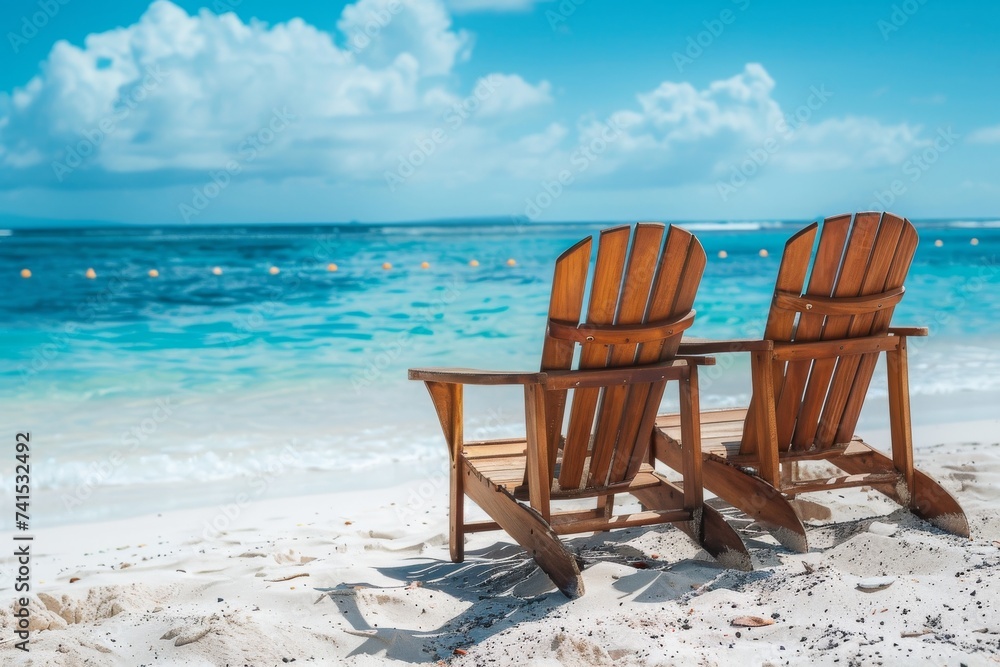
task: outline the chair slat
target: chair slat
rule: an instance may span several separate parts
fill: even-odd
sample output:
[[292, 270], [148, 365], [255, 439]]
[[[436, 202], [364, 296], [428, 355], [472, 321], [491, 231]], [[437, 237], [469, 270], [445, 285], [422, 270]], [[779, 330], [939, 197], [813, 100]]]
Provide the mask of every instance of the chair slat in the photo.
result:
[[[591, 324], [612, 324], [614, 319], [631, 230], [629, 226], [622, 226], [601, 231], [600, 238], [586, 321]], [[583, 473], [583, 464], [587, 456], [595, 414], [602, 389], [588, 388], [574, 391], [559, 480], [561, 488], [577, 488], [581, 486]], [[607, 346], [592, 343], [582, 345], [579, 365], [581, 369], [606, 367], [607, 362]]]
[[[843, 260], [831, 296], [857, 296], [861, 288], [880, 221], [880, 213], [867, 212], [856, 215], [843, 256]], [[792, 439], [792, 449], [810, 449], [813, 444], [825, 398], [837, 359], [818, 359], [813, 362]], [[825, 320], [820, 339], [842, 338], [846, 335], [852, 318], [848, 316], [828, 316]]]
[[[638, 224], [636, 228], [614, 324], [630, 325], [644, 322], [664, 232], [664, 226], [660, 224]], [[629, 388], [621, 386], [609, 386], [605, 391], [596, 425], [591, 466], [588, 476], [588, 486], [605, 486], [608, 482], [608, 475], [619, 439]], [[633, 365], [637, 348], [635, 344], [609, 345], [608, 367]], [[630, 454], [633, 443], [626, 443], [623, 439], [622, 445]]]
[[[563, 253], [556, 261], [548, 318], [553, 319], [579, 321], [590, 262], [593, 240], [588, 236]], [[556, 452], [561, 434], [567, 391], [546, 391], [546, 413], [548, 450], [552, 455]], [[572, 366], [575, 344], [546, 336], [543, 346], [541, 370], [569, 370]]]

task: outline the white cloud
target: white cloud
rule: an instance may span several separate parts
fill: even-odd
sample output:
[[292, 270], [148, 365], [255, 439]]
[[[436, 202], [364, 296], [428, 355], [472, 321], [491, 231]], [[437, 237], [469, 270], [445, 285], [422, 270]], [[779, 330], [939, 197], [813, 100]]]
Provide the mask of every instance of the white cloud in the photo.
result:
[[989, 144], [1000, 143], [1000, 125], [994, 125], [977, 129], [970, 134], [967, 140], [969, 143], [984, 144]]
[[[216, 170], [243, 155], [247, 139], [263, 132], [268, 144], [240, 165], [243, 174], [280, 177], [304, 174], [320, 178], [371, 180], [419, 135], [440, 124], [448, 106], [470, 99], [470, 91], [452, 90], [443, 79], [468, 50], [470, 37], [453, 29], [441, 0], [362, 0], [343, 9], [339, 47], [332, 36], [298, 19], [272, 26], [255, 21], [245, 25], [235, 14], [216, 15], [204, 10], [192, 17], [168, 0], [156, 0], [135, 25], [88, 36], [82, 48], [61, 41], [55, 45], [35, 78], [8, 97], [0, 93], [0, 165], [6, 185], [155, 185], [204, 181], [206, 170]], [[502, 117], [552, 101], [548, 82], [532, 85], [517, 75], [496, 73], [487, 77], [498, 84], [475, 109], [474, 120]], [[53, 165], [63, 164], [77, 151], [84, 157], [82, 166], [68, 175]], [[291, 119], [287, 131], [268, 131], [276, 111]]]

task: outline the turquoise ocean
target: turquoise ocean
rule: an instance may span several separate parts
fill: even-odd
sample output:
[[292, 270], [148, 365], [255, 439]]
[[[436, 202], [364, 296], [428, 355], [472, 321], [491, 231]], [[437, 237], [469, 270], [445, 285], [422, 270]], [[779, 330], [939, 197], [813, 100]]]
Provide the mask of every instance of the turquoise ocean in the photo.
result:
[[[448, 223], [401, 225], [122, 226], [98, 228], [0, 230], [0, 393], [9, 455], [1, 467], [5, 495], [12, 486], [14, 433], [31, 431], [35, 525], [51, 525], [283, 495], [377, 486], [419, 476], [443, 480], [445, 449], [424, 387], [406, 380], [408, 366], [442, 365], [535, 370], [538, 364], [553, 261], [567, 246], [609, 224]], [[930, 326], [931, 337], [912, 342], [910, 368], [916, 426], [997, 416], [1000, 392], [1000, 221], [917, 221], [921, 242], [893, 323]], [[706, 337], [760, 336], [784, 240], [808, 221], [679, 222], [699, 236], [709, 256], [692, 335]], [[470, 438], [519, 433], [522, 396], [517, 388], [468, 389], [466, 432]], [[703, 377], [703, 407], [744, 404], [749, 389], [745, 359]], [[876, 377], [861, 426], [884, 427], [884, 375]], [[670, 389], [663, 409], [672, 407]]]

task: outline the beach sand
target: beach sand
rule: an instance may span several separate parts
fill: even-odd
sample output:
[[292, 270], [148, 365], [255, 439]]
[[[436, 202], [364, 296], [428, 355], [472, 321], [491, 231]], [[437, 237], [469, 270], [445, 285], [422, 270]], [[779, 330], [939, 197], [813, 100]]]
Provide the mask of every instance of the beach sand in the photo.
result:
[[[808, 521], [811, 553], [793, 555], [732, 510], [724, 510], [754, 553], [754, 572], [724, 570], [675, 528], [663, 526], [572, 537], [567, 542], [587, 560], [584, 597], [567, 601], [504, 532], [471, 534], [465, 564], [452, 564], [448, 558], [445, 472], [421, 473], [410, 482], [388, 489], [233, 503], [129, 519], [38, 530], [33, 544], [30, 654], [15, 649], [13, 606], [0, 609], [0, 661], [5, 665], [376, 665], [442, 661], [455, 665], [918, 664], [1000, 664], [1000, 422], [992, 420], [917, 434], [917, 441], [945, 436], [951, 444], [925, 444], [916, 450], [917, 462], [956, 495], [970, 516], [972, 540], [946, 535], [868, 489], [810, 494], [818, 518]], [[753, 615], [774, 623], [755, 628], [733, 627], [733, 619]], [[857, 584], [875, 578], [884, 588], [866, 593]], [[8, 601], [15, 595], [11, 583], [2, 592]]]

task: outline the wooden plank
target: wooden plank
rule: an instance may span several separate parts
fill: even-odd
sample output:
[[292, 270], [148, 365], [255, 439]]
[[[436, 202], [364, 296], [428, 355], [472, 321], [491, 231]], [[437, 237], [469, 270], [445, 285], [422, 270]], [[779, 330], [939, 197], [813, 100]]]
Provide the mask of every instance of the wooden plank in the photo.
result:
[[[705, 435], [707, 426], [719, 423], [726, 423], [738, 421], [742, 424], [744, 418], [747, 412], [747, 408], [723, 408], [721, 409], [710, 409], [701, 411], [702, 434]], [[679, 427], [680, 423], [680, 413], [670, 413], [657, 416], [655, 424], [659, 428]]]
[[567, 597], [573, 598], [584, 594], [584, 584], [575, 558], [565, 547], [548, 524], [537, 511], [519, 504], [510, 493], [476, 474], [465, 464], [463, 468], [466, 492], [482, 509], [531, 555], [539, 566]]
[[[839, 419], [840, 425], [836, 437], [837, 443], [853, 436], [877, 362], [878, 354], [868, 354], [861, 359], [843, 414]], [[886, 282], [886, 286], [902, 286], [908, 273], [918, 242], [916, 230], [909, 221], [903, 219], [903, 228]], [[893, 308], [876, 314], [871, 325], [871, 332], [878, 333], [893, 330], [890, 326]]]
[[[806, 294], [816, 296], [829, 296], [835, 283], [851, 221], [850, 214], [825, 219], [813, 262]], [[793, 435], [811, 365], [810, 361], [787, 363], [776, 404], [777, 439], [782, 449], [791, 448]], [[792, 334], [780, 340], [810, 341], [820, 339], [824, 316], [805, 313], [800, 315]], [[745, 433], [754, 433], [750, 428]]]
[[[630, 233], [628, 225], [601, 231], [586, 320], [589, 324], [608, 324], [613, 323]], [[583, 464], [588, 454], [589, 443], [601, 390], [593, 387], [574, 391], [559, 480], [560, 488], [578, 488], [582, 486]], [[601, 344], [581, 345], [579, 368], [583, 369], [603, 367], [607, 364], [607, 348]]]
[[703, 501], [702, 456], [700, 425], [699, 419], [700, 407], [697, 367], [690, 367], [690, 377], [680, 380], [679, 403], [681, 418], [681, 432], [684, 449], [682, 470], [685, 508], [692, 510], [702, 507]]
[[[582, 240], [566, 251], [556, 260], [548, 314], [548, 318], [564, 321], [579, 321], [581, 313], [591, 257], [592, 239], [588, 237]], [[548, 449], [551, 456], [555, 455], [560, 443], [567, 392], [563, 390], [546, 392], [547, 433], [549, 438]], [[540, 370], [568, 370], [572, 365], [575, 349], [575, 344], [545, 336]]]
[[[591, 466], [589, 484], [599, 486], [605, 480], [610, 483], [620, 482], [624, 479], [635, 444], [636, 433], [644, 404], [637, 401], [630, 387], [615, 385], [607, 387], [597, 421], [594, 442], [594, 458], [599, 465], [608, 460], [608, 469]], [[615, 321], [616, 325], [634, 325], [647, 321], [646, 315], [664, 234], [663, 224], [637, 224]], [[608, 366], [615, 367], [634, 365], [636, 358], [637, 344], [611, 345]], [[603, 455], [606, 448], [608, 452], [607, 458]]]
[[895, 484], [900, 477], [896, 472], [891, 473], [870, 473], [850, 475], [818, 479], [797, 481], [783, 491], [790, 496], [799, 495], [807, 493], [862, 486], [872, 486], [882, 484]]
[[892, 456], [895, 467], [902, 475], [908, 489], [914, 488], [914, 472], [908, 378], [908, 370], [906, 338], [904, 336], [898, 349], [887, 355], [887, 365]]
[[449, 481], [449, 547], [451, 560], [457, 563], [464, 561], [464, 535], [462, 527], [464, 523], [464, 490], [460, 462], [463, 443], [463, 393], [461, 385], [433, 382], [424, 382], [430, 395], [437, 414], [448, 445], [450, 462]]
[[775, 405], [775, 398], [773, 388], [773, 376], [772, 353], [766, 352], [754, 352], [751, 358], [752, 388], [753, 394], [757, 397], [755, 418], [757, 435], [757, 444], [758, 474], [763, 480], [776, 488], [780, 486]]
[[[648, 317], [653, 319], [675, 316], [692, 310], [697, 291], [703, 275], [707, 259], [701, 243], [688, 231], [676, 226], [671, 226], [665, 246], [651, 296]], [[647, 388], [633, 387], [630, 401], [634, 401], [634, 406], [643, 405], [634, 440], [639, 451], [634, 452], [625, 476], [633, 474], [641, 460], [647, 456], [644, 450], [648, 448], [665, 386], [655, 383]], [[678, 335], [665, 340], [662, 344], [644, 344], [637, 352], [638, 363], [672, 358], [676, 354], [682, 337]], [[629, 414], [630, 424], [635, 415]]]
[[585, 532], [591, 532], [656, 524], [689, 521], [692, 517], [691, 511], [686, 509], [679, 510], [647, 511], [618, 515], [608, 519], [602, 517], [591, 519], [582, 519], [569, 524], [554, 524], [553, 529], [557, 535]]
[[856, 360], [860, 354], [892, 350], [897, 347], [900, 339], [896, 336], [880, 335], [809, 342], [776, 344], [773, 354], [775, 358], [793, 361], [813, 359], [828, 359], [854, 356]]
[[[857, 296], [861, 288], [878, 227], [880, 213], [865, 212], [856, 214], [844, 252], [843, 259], [835, 285], [830, 296]], [[836, 363], [836, 359], [818, 359], [813, 362], [792, 439], [792, 447], [796, 449], [810, 449], [813, 444], [825, 398]], [[849, 316], [829, 316], [824, 323], [820, 339], [840, 339], [847, 334], [851, 319]]]
[[529, 490], [531, 506], [547, 521], [550, 514], [549, 496], [552, 478], [549, 466], [549, 458], [547, 450], [548, 440], [546, 436], [545, 405], [545, 392], [539, 385], [526, 385], [524, 390], [525, 394], [525, 409], [527, 452], [527, 470], [526, 477]]
[[[852, 356], [839, 359], [834, 372], [816, 435], [816, 445], [822, 449], [832, 446], [839, 429], [841, 418], [855, 379], [861, 357]], [[884, 215], [878, 230], [861, 286], [859, 296], [881, 293], [887, 289], [887, 279], [903, 229], [903, 219], [889, 215]], [[846, 335], [851, 338], [869, 336], [876, 316], [871, 312], [855, 313], [849, 321]], [[866, 392], [867, 386], [861, 392]], [[888, 326], [887, 321], [883, 330]]]

